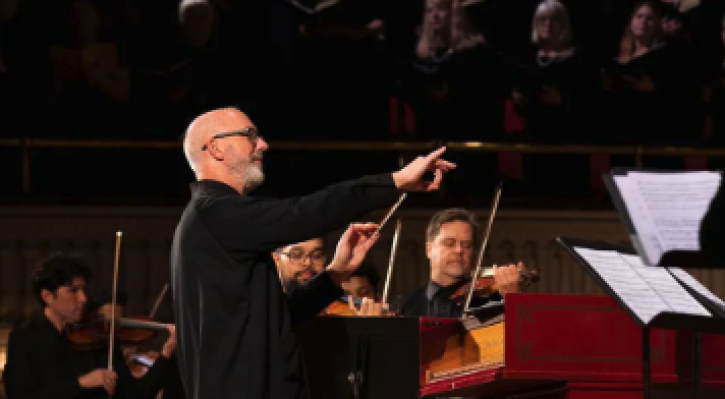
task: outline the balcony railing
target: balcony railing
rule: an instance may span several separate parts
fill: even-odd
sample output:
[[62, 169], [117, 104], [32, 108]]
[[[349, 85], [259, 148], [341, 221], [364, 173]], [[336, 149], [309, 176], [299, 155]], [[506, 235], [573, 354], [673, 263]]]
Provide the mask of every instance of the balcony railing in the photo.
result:
[[[473, 142], [448, 142], [362, 141], [269, 141], [270, 146], [273, 150], [294, 151], [331, 151], [376, 152], [399, 152], [401, 163], [406, 154], [427, 152], [445, 143], [449, 151], [491, 153], [575, 154], [627, 155], [633, 157], [636, 165], [642, 165], [642, 159], [646, 157], [661, 157], [678, 158], [697, 157], [718, 158], [725, 157], [725, 148], [668, 146], [616, 145], [563, 145]], [[0, 139], [0, 148], [16, 148], [21, 154], [22, 190], [26, 193], [30, 191], [32, 184], [31, 164], [34, 150], [45, 149], [121, 149], [160, 150], [181, 149], [181, 142], [172, 140], [164, 141], [149, 140], [59, 139], [35, 138], [26, 137], [16, 139], [10, 138]]]

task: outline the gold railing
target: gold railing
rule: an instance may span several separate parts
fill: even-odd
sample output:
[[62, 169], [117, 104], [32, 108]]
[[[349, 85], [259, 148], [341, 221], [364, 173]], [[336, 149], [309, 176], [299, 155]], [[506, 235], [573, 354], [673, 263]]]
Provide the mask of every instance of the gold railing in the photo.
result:
[[[450, 151], [493, 153], [583, 154], [628, 155], [634, 157], [635, 165], [642, 165], [642, 157], [725, 157], [725, 148], [664, 146], [620, 145], [562, 145], [468, 142], [451, 142], [445, 143]], [[30, 170], [32, 149], [64, 148], [69, 149], [107, 149], [111, 148], [124, 149], [181, 149], [181, 142], [171, 140], [83, 140], [32, 138], [19, 138], [17, 139], [0, 139], [0, 147], [18, 148], [22, 153], [22, 177], [23, 191], [28, 192], [30, 188], [31, 171]], [[273, 150], [294, 151], [348, 151], [423, 152], [436, 148], [442, 142], [360, 141], [269, 141], [270, 146]]]

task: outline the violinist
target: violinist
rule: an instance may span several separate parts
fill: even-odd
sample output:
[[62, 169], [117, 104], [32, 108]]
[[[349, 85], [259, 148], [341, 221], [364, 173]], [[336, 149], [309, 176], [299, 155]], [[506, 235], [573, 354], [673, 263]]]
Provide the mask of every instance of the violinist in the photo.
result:
[[[112, 313], [112, 292], [107, 289], [103, 289], [96, 292], [91, 296], [87, 306], [87, 313], [91, 315], [96, 315], [101, 317], [110, 318]], [[122, 347], [122, 353], [127, 364], [135, 377], [141, 377], [140, 373], [136, 373], [137, 366], [142, 366], [134, 360], [134, 356], [137, 355], [138, 349], [136, 346]], [[166, 358], [170, 358], [176, 353], [176, 344], [175, 329], [173, 325], [168, 325], [169, 329], [174, 331], [166, 341], [162, 350]], [[115, 313], [116, 317], [125, 317], [125, 311], [128, 298], [124, 292], [117, 292], [116, 299], [116, 309]], [[155, 359], [158, 358], [159, 353], [151, 351], [147, 353]], [[142, 375], [146, 375], [147, 371]]]
[[328, 306], [322, 315], [353, 316], [379, 316], [383, 314], [383, 309], [376, 294], [378, 285], [379, 277], [374, 264], [364, 261], [348, 278], [340, 284], [345, 294]]
[[[426, 254], [430, 262], [431, 274], [429, 283], [424, 287], [414, 292], [402, 301], [397, 313], [402, 316], [456, 317], [462, 317], [463, 303], [452, 299], [453, 294], [471, 280], [470, 275], [472, 271], [474, 250], [477, 242], [479, 228], [474, 214], [464, 209], [454, 208], [440, 211], [432, 217], [426, 230]], [[470, 307], [479, 307], [491, 302], [501, 302], [504, 294], [518, 292], [521, 278], [518, 268], [522, 268], [523, 264], [495, 268], [494, 277], [498, 292], [486, 297], [473, 296]]]
[[[325, 239], [320, 237], [279, 248], [272, 255], [278, 271], [283, 288], [287, 294], [300, 287], [305, 285], [316, 276], [325, 270], [327, 258], [325, 254]], [[321, 313], [325, 315], [357, 315], [356, 309], [361, 310], [362, 298], [375, 299], [375, 291], [378, 277], [373, 265], [364, 261], [359, 268], [353, 272], [346, 280], [342, 281], [340, 285], [344, 293]]]
[[108, 370], [108, 348], [82, 351], [76, 348], [65, 333], [69, 325], [81, 321], [86, 301], [86, 286], [91, 276], [90, 270], [78, 257], [65, 254], [56, 254], [41, 260], [32, 277], [32, 292], [43, 308], [43, 312], [24, 325], [12, 331], [9, 337], [7, 361], [3, 377], [7, 399], [67, 399], [120, 398], [153, 398], [162, 386], [164, 369], [168, 366], [167, 352], [156, 363], [154, 372], [142, 380], [136, 380], [131, 376], [120, 352], [116, 349], [113, 370]]
[[357, 299], [367, 298], [376, 301], [378, 300], [377, 296], [377, 292], [379, 280], [379, 276], [374, 264], [368, 261], [364, 261], [341, 285], [347, 297], [351, 297]]

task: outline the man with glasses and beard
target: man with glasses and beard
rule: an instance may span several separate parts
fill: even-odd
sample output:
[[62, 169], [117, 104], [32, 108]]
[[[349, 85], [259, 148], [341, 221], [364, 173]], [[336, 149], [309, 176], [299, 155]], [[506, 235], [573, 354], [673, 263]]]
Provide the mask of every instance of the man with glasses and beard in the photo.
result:
[[[188, 399], [270, 398], [281, 399], [308, 398], [301, 351], [294, 329], [296, 323], [318, 314], [339, 295], [339, 287], [362, 262], [368, 250], [378, 237], [376, 224], [352, 224], [343, 234], [337, 246], [335, 256], [325, 270], [305, 284], [305, 289], [296, 289], [285, 296], [271, 254], [275, 249], [317, 237], [344, 226], [376, 209], [392, 205], [403, 192], [437, 190], [440, 186], [443, 174], [456, 166], [440, 158], [445, 147], [419, 158], [397, 172], [373, 175], [336, 184], [309, 195], [278, 200], [252, 197], [248, 193], [263, 182], [262, 158], [269, 145], [258, 135], [256, 127], [246, 115], [237, 109], [227, 108], [208, 112], [196, 118], [188, 128], [184, 140], [184, 152], [197, 180], [191, 185], [192, 197], [183, 214], [174, 236], [171, 253], [171, 276], [179, 346], [178, 355], [180, 373]], [[423, 181], [422, 177], [429, 170], [436, 176], [432, 182]]]
[[[296, 289], [304, 289], [307, 283], [326, 269], [325, 241], [322, 237], [313, 239], [289, 245], [278, 249], [272, 255], [276, 265], [282, 285], [286, 293], [290, 293]], [[360, 310], [364, 297], [372, 301], [378, 300], [376, 294], [379, 277], [374, 265], [369, 262], [363, 262], [347, 279], [340, 284], [338, 301], [353, 309], [355, 315], [368, 315], [369, 310], [361, 314]]]
[[309, 240], [289, 245], [278, 249], [272, 255], [276, 265], [284, 290], [288, 293], [298, 287], [307, 283], [314, 277], [323, 272], [326, 266], [325, 243], [324, 238], [316, 238]]

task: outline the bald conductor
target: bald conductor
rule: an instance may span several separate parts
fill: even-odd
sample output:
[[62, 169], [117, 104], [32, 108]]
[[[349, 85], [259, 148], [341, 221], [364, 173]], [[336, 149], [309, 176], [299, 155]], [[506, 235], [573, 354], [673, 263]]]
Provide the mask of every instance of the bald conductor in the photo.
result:
[[[265, 398], [284, 399], [308, 397], [301, 353], [294, 330], [295, 324], [318, 313], [342, 294], [340, 285], [359, 265], [377, 236], [375, 224], [351, 225], [339, 241], [335, 256], [325, 271], [289, 294], [289, 300], [283, 291], [271, 254], [276, 248], [321, 236], [329, 231], [343, 227], [373, 210], [393, 204], [402, 192], [436, 190], [440, 185], [443, 173], [456, 166], [441, 159], [444, 148], [417, 159], [398, 172], [368, 176], [336, 184], [309, 195], [279, 200], [256, 198], [247, 194], [263, 182], [263, 154], [270, 147], [258, 134], [256, 127], [248, 117], [237, 109], [228, 108], [211, 111], [200, 116], [187, 128], [183, 149], [197, 180], [191, 184], [192, 195], [175, 232], [171, 256], [172, 285], [177, 322], [178, 354], [181, 377], [189, 399]], [[428, 170], [436, 173], [433, 182], [422, 181], [423, 174]]]

